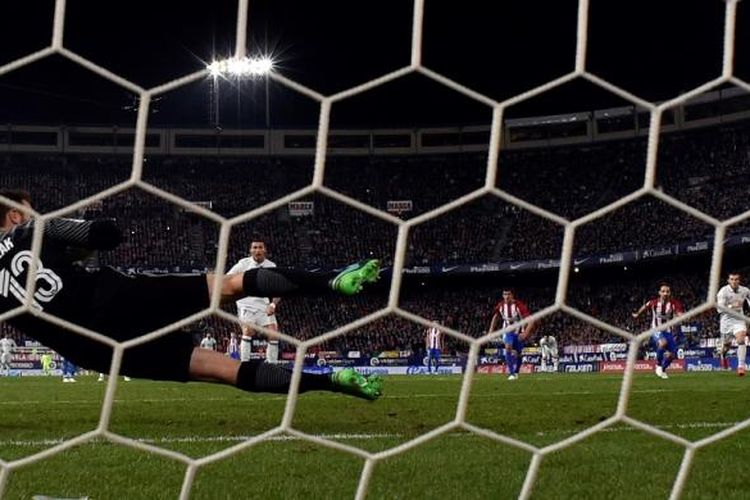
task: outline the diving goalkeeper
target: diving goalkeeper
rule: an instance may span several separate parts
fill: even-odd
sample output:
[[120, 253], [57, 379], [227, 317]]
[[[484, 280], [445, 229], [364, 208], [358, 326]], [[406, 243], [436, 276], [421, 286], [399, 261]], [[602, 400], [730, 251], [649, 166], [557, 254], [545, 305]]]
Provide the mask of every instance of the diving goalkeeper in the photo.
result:
[[[121, 232], [113, 222], [108, 220], [85, 221], [72, 219], [56, 218], [47, 221], [37, 274], [35, 292], [31, 300], [34, 309], [45, 312], [121, 342], [138, 337], [208, 308], [215, 280], [221, 279], [221, 303], [229, 303], [246, 296], [273, 296], [338, 294], [351, 295], [358, 293], [364, 285], [375, 281], [379, 274], [379, 261], [371, 260], [353, 264], [337, 274], [314, 273], [288, 268], [260, 268], [233, 275], [216, 276], [212, 273], [193, 275], [127, 275], [108, 267], [93, 271], [85, 269], [78, 263], [83, 252], [114, 249], [122, 240]], [[249, 392], [287, 393], [291, 380], [291, 370], [257, 360], [242, 362], [229, 358], [218, 352], [196, 348], [189, 333], [175, 331], [124, 351], [120, 371], [123, 375], [156, 380], [210, 382], [231, 385]], [[26, 298], [25, 284], [28, 270], [32, 263], [31, 243], [35, 221], [24, 211], [0, 202], [0, 314], [18, 307]], [[30, 312], [9, 318], [8, 323], [82, 367], [101, 372], [109, 371], [112, 355], [111, 347], [43, 320]], [[381, 394], [382, 380], [375, 376], [362, 376], [351, 368], [331, 374], [302, 373], [299, 392], [314, 390], [340, 392], [371, 400], [377, 399]], [[0, 195], [30, 209], [31, 198], [28, 192], [17, 190], [1, 190]]]

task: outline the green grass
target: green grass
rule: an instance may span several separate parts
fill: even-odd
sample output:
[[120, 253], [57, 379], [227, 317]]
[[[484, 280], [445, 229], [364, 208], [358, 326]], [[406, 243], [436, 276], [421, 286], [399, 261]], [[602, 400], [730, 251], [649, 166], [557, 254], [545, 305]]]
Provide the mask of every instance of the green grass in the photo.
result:
[[[231, 388], [200, 384], [175, 384], [135, 381], [119, 385], [110, 430], [197, 458], [221, 451], [280, 424], [285, 405], [285, 397], [247, 394]], [[622, 379], [618, 375], [527, 375], [512, 383], [499, 376], [476, 376], [466, 417], [469, 423], [541, 447], [561, 441], [613, 415]], [[619, 423], [572, 446], [543, 457], [531, 498], [667, 498], [685, 451], [680, 446]], [[466, 432], [452, 432], [376, 464], [370, 483], [368, 498], [513, 498], [519, 494], [531, 457], [529, 452]], [[373, 452], [386, 450], [453, 420], [461, 384], [461, 377], [391, 377], [386, 380], [386, 396], [374, 403], [319, 392], [300, 396], [292, 426], [300, 430]], [[230, 457], [198, 469], [190, 498], [354, 498], [364, 461], [355, 455], [295, 439], [276, 439], [247, 448]], [[186, 468], [182, 462], [105, 441], [93, 441], [11, 472], [3, 498], [27, 499], [36, 494], [64, 497], [151, 499], [178, 497]], [[58, 378], [0, 379], [0, 458], [8, 461], [30, 456], [59, 442], [97, 428], [105, 386], [82, 376], [77, 384], [62, 384]], [[750, 381], [725, 373], [674, 374], [667, 382], [648, 374], [636, 375], [627, 414], [690, 440], [702, 439], [750, 416]], [[744, 431], [696, 452], [683, 498], [746, 498], [731, 465], [750, 448], [749, 432]]]

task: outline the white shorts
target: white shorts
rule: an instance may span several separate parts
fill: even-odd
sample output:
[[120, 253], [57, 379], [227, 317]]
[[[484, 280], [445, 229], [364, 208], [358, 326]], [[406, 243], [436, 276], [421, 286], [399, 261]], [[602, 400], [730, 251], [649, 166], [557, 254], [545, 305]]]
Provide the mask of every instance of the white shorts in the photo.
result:
[[3, 365], [8, 364], [11, 362], [12, 358], [12, 354], [8, 352], [0, 354], [0, 363], [5, 364]]
[[267, 315], [265, 311], [266, 310], [248, 309], [243, 308], [239, 314], [239, 319], [243, 322], [262, 327], [266, 327], [277, 324], [275, 315]]
[[747, 325], [745, 321], [740, 320], [733, 318], [724, 318], [720, 323], [720, 331], [722, 338], [733, 338], [739, 332], [743, 331], [747, 331]]
[[542, 356], [546, 358], [547, 357], [558, 357], [558, 350], [557, 346], [551, 347], [547, 345], [542, 345], [541, 348]]

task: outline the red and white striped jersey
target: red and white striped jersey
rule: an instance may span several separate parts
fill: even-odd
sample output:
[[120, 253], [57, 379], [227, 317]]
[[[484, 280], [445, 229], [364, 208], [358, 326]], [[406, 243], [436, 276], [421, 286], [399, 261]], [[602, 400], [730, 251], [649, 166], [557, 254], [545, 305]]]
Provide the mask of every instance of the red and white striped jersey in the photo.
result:
[[505, 328], [513, 324], [518, 322], [527, 317], [531, 314], [527, 306], [523, 301], [515, 299], [511, 302], [506, 303], [504, 300], [497, 303], [494, 309], [494, 313], [499, 314], [503, 321], [503, 322], [500, 328]]
[[431, 349], [442, 349], [442, 331], [435, 327], [432, 327], [427, 330], [426, 339], [426, 348]]
[[665, 301], [658, 297], [653, 299], [652, 299], [646, 303], [646, 308], [650, 310], [652, 315], [651, 328], [657, 328], [671, 320], [676, 316], [684, 313], [684, 309], [681, 303], [674, 299], [669, 299]]

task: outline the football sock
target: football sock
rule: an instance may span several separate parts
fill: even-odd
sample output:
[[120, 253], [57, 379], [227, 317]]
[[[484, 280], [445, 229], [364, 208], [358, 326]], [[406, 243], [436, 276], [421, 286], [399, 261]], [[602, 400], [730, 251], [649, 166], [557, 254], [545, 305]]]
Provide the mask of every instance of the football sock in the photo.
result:
[[520, 368], [522, 364], [522, 353], [524, 345], [523, 341], [519, 341], [517, 347], [516, 354], [515, 359], [516, 357], [516, 361], [515, 372], [516, 374], [520, 372]]
[[279, 345], [279, 341], [268, 341], [267, 344], [266, 357], [266, 361], [270, 363], [277, 363], [278, 361]]
[[743, 341], [742, 343], [738, 343], [737, 352], [738, 363], [738, 367], [743, 367], [743, 369], [746, 365], [746, 355], [747, 347], [746, 345]]
[[661, 366], [663, 365], [665, 349], [661, 347], [658, 347], [656, 353], [656, 357], [657, 363], [660, 367]]
[[663, 361], [661, 364], [663, 370], [666, 370], [670, 365], [673, 359], [673, 353], [670, 353], [670, 355], [663, 355]]
[[505, 358], [507, 370], [508, 374], [514, 374], [515, 372], [515, 356], [514, 356], [512, 351], [506, 350], [505, 351]]
[[[261, 360], [251, 360], [241, 363], [237, 376], [236, 387], [249, 392], [265, 392], [282, 394], [288, 392], [292, 376], [292, 370], [272, 364], [265, 363]], [[315, 390], [333, 390], [333, 385], [329, 374], [313, 374], [302, 372], [299, 388], [299, 393]]]
[[314, 273], [295, 269], [281, 268], [259, 268], [246, 271], [243, 276], [243, 290], [246, 296], [274, 297], [315, 292], [318, 293], [327, 291], [331, 292], [330, 282], [331, 276], [326, 273]]

